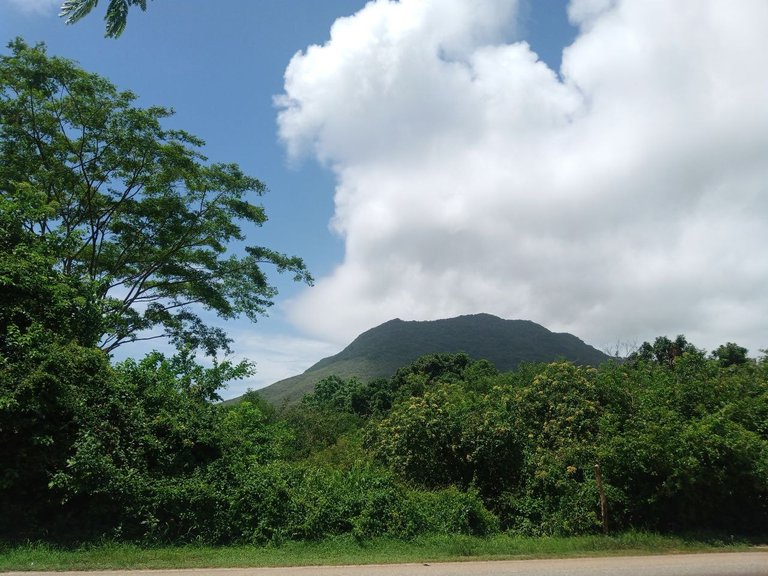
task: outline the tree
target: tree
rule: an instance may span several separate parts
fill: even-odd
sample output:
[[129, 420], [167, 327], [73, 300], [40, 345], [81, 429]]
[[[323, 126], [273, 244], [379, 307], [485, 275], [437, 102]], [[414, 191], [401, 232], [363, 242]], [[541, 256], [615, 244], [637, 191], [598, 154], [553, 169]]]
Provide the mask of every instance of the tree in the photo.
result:
[[702, 354], [697, 348], [688, 342], [684, 335], [678, 335], [674, 341], [665, 336], [661, 336], [656, 338], [653, 344], [645, 341], [636, 352], [632, 353], [629, 357], [630, 362], [635, 362], [639, 360], [647, 362], [653, 362], [672, 368], [677, 358], [686, 353], [697, 354]]
[[431, 488], [453, 485], [465, 489], [475, 486], [484, 497], [494, 496], [518, 482], [522, 459], [522, 438], [519, 425], [513, 412], [509, 410], [500, 388], [490, 390], [488, 394], [480, 394], [472, 389], [472, 384], [465, 381], [459, 381], [429, 388], [423, 395], [406, 398], [397, 403], [385, 417], [371, 422], [366, 435], [366, 441], [374, 456], [408, 482]]
[[246, 245], [235, 255], [230, 245], [247, 239], [242, 225], [261, 226], [267, 218], [263, 207], [250, 201], [267, 190], [262, 182], [244, 174], [236, 164], [210, 164], [200, 151], [203, 142], [185, 131], [164, 129], [161, 122], [173, 113], [162, 107], [135, 108], [135, 94], [119, 91], [108, 80], [83, 70], [69, 60], [48, 56], [43, 45], [30, 47], [19, 38], [9, 45], [12, 54], [0, 57], [0, 203], [6, 249], [49, 259], [51, 272], [76, 281], [82, 298], [99, 309], [96, 329], [98, 346], [108, 353], [126, 342], [167, 337], [178, 346], [201, 348], [210, 355], [229, 348], [224, 331], [206, 325], [199, 313], [202, 307], [227, 320], [243, 314], [253, 320], [267, 311], [276, 293], [262, 267], [266, 264], [291, 273], [296, 281], [313, 282], [302, 260], [260, 246]]
[[0, 289], [3, 295], [3, 303], [0, 307], [0, 357], [10, 360], [20, 356], [18, 345], [33, 333], [45, 333], [45, 340], [50, 341], [52, 336], [93, 347], [98, 339], [97, 328], [100, 323], [100, 313], [94, 302], [83, 296], [87, 293], [87, 287], [77, 278], [64, 276], [53, 269], [54, 258], [19, 241], [12, 231], [18, 225], [6, 217], [13, 212], [3, 210], [3, 198], [0, 196]]
[[40, 530], [54, 530], [65, 521], [61, 508], [61, 493], [52, 490], [49, 484], [54, 474], [66, 467], [71, 448], [80, 431], [76, 415], [93, 411], [93, 399], [111, 397], [112, 372], [105, 355], [100, 351], [79, 345], [74, 341], [63, 342], [36, 324], [26, 334], [2, 334], [0, 356], [0, 483], [0, 539], [25, 538]]
[[423, 395], [406, 399], [395, 405], [386, 418], [370, 429], [368, 442], [377, 458], [406, 480], [431, 488], [448, 486], [453, 483], [467, 485], [472, 481], [473, 463], [469, 456], [471, 449], [464, 441], [464, 429], [478, 403], [477, 395], [465, 391], [459, 384], [451, 383], [429, 389]]
[[726, 368], [719, 367], [717, 362], [691, 354], [685, 354], [675, 362], [674, 371], [656, 363], [615, 367], [615, 386], [622, 388], [628, 401], [619, 410], [614, 402], [601, 419], [600, 453], [611, 484], [619, 493], [625, 521], [637, 528], [654, 530], [707, 529], [746, 533], [766, 525], [768, 509], [768, 383], [756, 363], [749, 362]]
[[712, 357], [717, 360], [721, 367], [725, 367], [742, 364], [746, 363], [748, 350], [732, 342], [729, 342], [720, 346], [712, 352]]
[[[131, 6], [139, 6], [142, 11], [146, 11], [147, 0], [109, 0], [109, 2], [105, 16], [106, 28], [105, 37], [116, 38], [122, 34], [126, 26], [127, 22], [128, 11]], [[92, 11], [98, 4], [98, 0], [66, 0], [62, 3], [60, 17], [66, 17], [65, 24], [72, 24], [80, 20]]]
[[427, 388], [437, 383], [446, 383], [455, 382], [463, 379], [464, 373], [473, 363], [472, 359], [464, 352], [457, 353], [439, 353], [423, 355], [412, 363], [397, 370], [391, 380], [391, 386], [399, 397], [406, 397], [416, 395], [422, 395]]
[[317, 408], [368, 416], [370, 412], [370, 401], [371, 391], [368, 390], [368, 386], [354, 376], [346, 380], [334, 374], [319, 381], [315, 384], [313, 393], [305, 395], [301, 402]]

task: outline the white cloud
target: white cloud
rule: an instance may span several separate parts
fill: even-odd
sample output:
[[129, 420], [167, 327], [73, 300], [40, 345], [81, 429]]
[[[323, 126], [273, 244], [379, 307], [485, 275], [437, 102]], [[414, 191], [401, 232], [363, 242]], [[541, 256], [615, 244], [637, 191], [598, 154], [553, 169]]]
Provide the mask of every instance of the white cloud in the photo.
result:
[[58, 12], [61, 5], [61, 0], [0, 0], [0, 5], [5, 5], [10, 7], [23, 13], [36, 14], [43, 14], [56, 15]]
[[762, 319], [768, 315], [768, 262], [763, 253], [768, 241], [768, 39], [768, 3], [761, 0], [573, 0], [568, 13], [582, 33], [564, 53], [561, 79], [538, 59], [526, 43], [508, 41], [514, 26], [514, 3], [507, 0], [380, 0], [334, 25], [329, 42], [296, 55], [287, 70], [279, 120], [281, 134], [291, 154], [311, 153], [333, 169], [338, 179], [333, 227], [347, 242], [344, 263], [288, 305], [294, 322], [309, 333], [344, 344], [360, 332], [390, 318], [429, 319], [483, 311], [506, 317], [531, 319], [557, 330], [568, 330], [597, 345], [683, 332], [695, 343], [709, 348], [730, 339], [756, 350], [767, 345]]
[[336, 354], [341, 350], [340, 346], [321, 341], [305, 338], [262, 333], [255, 333], [251, 330], [230, 331], [230, 335], [237, 343], [237, 354], [231, 359], [235, 361], [246, 359], [255, 363], [256, 373], [246, 380], [230, 382], [225, 390], [219, 392], [225, 398], [232, 398], [243, 394], [249, 389], [258, 389], [303, 372], [320, 359]]
[[617, 4], [617, 0], [571, 0], [568, 7], [568, 15], [570, 20], [573, 24], [588, 27], [611, 10], [615, 8]]

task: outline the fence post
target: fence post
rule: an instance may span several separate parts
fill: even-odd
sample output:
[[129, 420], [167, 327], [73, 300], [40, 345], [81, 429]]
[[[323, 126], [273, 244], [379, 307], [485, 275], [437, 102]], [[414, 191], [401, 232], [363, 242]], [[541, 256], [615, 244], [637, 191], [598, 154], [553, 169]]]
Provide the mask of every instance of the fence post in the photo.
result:
[[608, 519], [607, 500], [603, 486], [600, 464], [594, 464], [595, 478], [600, 500], [600, 506], [602, 523], [603, 533], [608, 534]]

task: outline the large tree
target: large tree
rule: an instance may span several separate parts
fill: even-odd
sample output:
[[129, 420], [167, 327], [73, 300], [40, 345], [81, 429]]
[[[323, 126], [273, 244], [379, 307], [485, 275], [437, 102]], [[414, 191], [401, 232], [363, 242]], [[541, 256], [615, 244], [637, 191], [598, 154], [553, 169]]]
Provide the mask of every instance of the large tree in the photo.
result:
[[[266, 190], [262, 182], [243, 173], [236, 164], [210, 164], [200, 151], [203, 142], [185, 131], [165, 129], [162, 122], [173, 113], [162, 107], [138, 108], [133, 93], [119, 91], [108, 80], [83, 70], [70, 60], [48, 56], [43, 45], [31, 47], [18, 39], [9, 45], [11, 55], [0, 56], [0, 203], [3, 239], [7, 251], [29, 260], [31, 254], [49, 265], [51, 275], [75, 279], [80, 297], [98, 307], [97, 326], [89, 319], [88, 332], [95, 332], [98, 346], [108, 352], [129, 341], [167, 337], [183, 347], [200, 348], [210, 354], [227, 347], [228, 339], [221, 329], [209, 327], [199, 315], [204, 308], [226, 319], [243, 314], [253, 320], [267, 311], [276, 293], [263, 268], [264, 264], [291, 273], [296, 281], [313, 281], [302, 260], [261, 246], [244, 244], [267, 219], [263, 207], [252, 202]], [[4, 285], [10, 283], [8, 271], [0, 271]]]

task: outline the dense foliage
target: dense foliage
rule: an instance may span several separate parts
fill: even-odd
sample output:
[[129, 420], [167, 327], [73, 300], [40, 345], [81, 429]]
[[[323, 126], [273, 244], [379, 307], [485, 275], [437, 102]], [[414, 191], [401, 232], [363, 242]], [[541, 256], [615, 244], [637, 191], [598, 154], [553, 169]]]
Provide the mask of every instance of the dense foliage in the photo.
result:
[[[426, 533], [488, 534], [500, 530], [523, 534], [579, 534], [624, 529], [725, 531], [729, 534], [761, 532], [768, 526], [768, 358], [749, 359], [744, 348], [728, 342], [708, 356], [681, 336], [643, 344], [628, 360], [587, 367], [565, 362], [524, 364], [507, 373], [462, 353], [429, 355], [401, 368], [391, 377], [368, 381], [332, 376], [321, 380], [301, 403], [275, 408], [252, 392], [234, 406], [218, 403], [218, 390], [228, 381], [246, 376], [250, 366], [219, 360], [204, 368], [195, 361], [195, 347], [208, 341], [215, 350], [222, 341], [189, 313], [180, 319], [175, 311], [198, 297], [223, 314], [260, 311], [272, 293], [255, 261], [262, 258], [304, 276], [303, 263], [265, 250], [219, 260], [227, 242], [240, 236], [236, 218], [260, 222], [264, 214], [240, 196], [259, 187], [233, 167], [206, 166], [190, 147], [191, 137], [159, 128], [160, 111], [132, 109], [130, 95], [119, 94], [107, 83], [18, 40], [9, 56], [0, 58], [0, 415], [0, 540], [79, 541], [112, 538], [143, 542], [276, 543], [345, 534], [407, 538]], [[150, 326], [164, 326], [178, 343], [177, 354], [116, 362], [108, 355], [112, 343], [131, 339]], [[602, 518], [601, 495], [607, 504], [607, 516]], [[109, 294], [120, 285], [123, 299]], [[602, 495], [595, 472], [602, 471]]]
[[244, 174], [236, 164], [209, 164], [199, 150], [203, 142], [184, 131], [163, 129], [162, 122], [173, 113], [161, 107], [137, 108], [132, 93], [119, 91], [104, 78], [84, 71], [69, 60], [48, 56], [43, 46], [29, 47], [20, 38], [10, 44], [10, 55], [0, 57], [0, 199], [3, 248], [12, 252], [7, 263], [15, 277], [21, 277], [23, 261], [35, 260], [34, 267], [48, 270], [60, 283], [79, 284], [80, 296], [99, 312], [76, 328], [95, 337], [100, 348], [108, 352], [127, 342], [167, 337], [179, 345], [198, 347], [210, 355], [228, 348], [226, 333], [203, 322], [200, 312], [201, 307], [227, 319], [243, 314], [254, 320], [266, 311], [276, 293], [262, 268], [265, 264], [293, 274], [296, 280], [312, 281], [301, 259], [251, 244], [236, 252], [229, 245], [245, 240], [244, 224], [252, 226], [251, 236], [267, 220], [263, 207], [250, 201], [264, 192], [265, 184]]
[[379, 535], [408, 537], [427, 532], [489, 533], [498, 529], [530, 535], [595, 533], [603, 526], [594, 466], [601, 465], [610, 530], [635, 528], [661, 531], [704, 530], [743, 534], [764, 531], [768, 521], [768, 360], [752, 360], [723, 366], [717, 353], [709, 357], [692, 347], [669, 363], [639, 359], [592, 368], [565, 363], [532, 364], [501, 374], [485, 361], [474, 361], [462, 354], [428, 356], [399, 371], [395, 378], [366, 383], [338, 378], [325, 379], [301, 404], [276, 410], [253, 393], [232, 407], [211, 402], [223, 380], [242, 375], [236, 366], [224, 364], [203, 370], [182, 353], [170, 359], [157, 354], [111, 366], [100, 351], [71, 343], [42, 344], [29, 341], [24, 360], [5, 357], [2, 372], [2, 533], [4, 537], [118, 537], [153, 542], [278, 542], [347, 533], [363, 538]]

